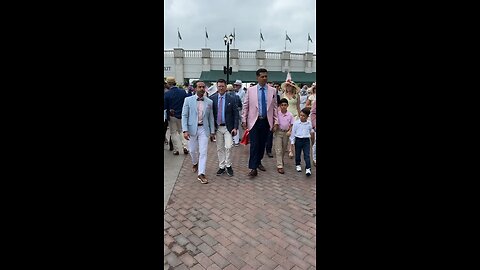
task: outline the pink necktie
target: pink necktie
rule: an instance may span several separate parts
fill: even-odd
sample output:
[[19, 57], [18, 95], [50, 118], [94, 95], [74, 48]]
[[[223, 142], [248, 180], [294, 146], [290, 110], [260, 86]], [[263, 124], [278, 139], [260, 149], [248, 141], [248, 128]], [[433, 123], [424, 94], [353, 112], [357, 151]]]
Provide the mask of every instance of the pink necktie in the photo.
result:
[[203, 123], [203, 101], [197, 101], [198, 117], [198, 123]]

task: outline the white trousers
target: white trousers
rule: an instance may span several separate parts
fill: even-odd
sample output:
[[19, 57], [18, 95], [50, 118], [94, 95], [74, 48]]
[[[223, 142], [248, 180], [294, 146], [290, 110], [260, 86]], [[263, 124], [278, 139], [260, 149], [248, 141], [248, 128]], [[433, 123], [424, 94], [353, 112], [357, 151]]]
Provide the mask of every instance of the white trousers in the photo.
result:
[[240, 113], [239, 123], [240, 122], [238, 130], [237, 128], [237, 133], [234, 137], [233, 135], [233, 140], [235, 144], [239, 144], [240, 140], [241, 130], [244, 130], [241, 127], [241, 111]]
[[188, 142], [190, 153], [192, 160], [192, 165], [198, 164], [198, 175], [203, 174], [205, 175], [207, 156], [208, 145], [209, 139], [209, 134], [206, 134], [205, 130], [203, 126], [199, 126], [197, 132], [195, 136], [190, 135], [190, 139]]
[[234, 143], [237, 144], [239, 143], [240, 139], [240, 127], [237, 131], [237, 133], [233, 138]]
[[171, 135], [170, 132], [170, 128], [168, 125], [167, 130], [165, 134], [165, 139], [168, 143], [169, 141], [169, 139]]
[[232, 134], [227, 130], [226, 126], [219, 126], [217, 131], [216, 134], [216, 142], [219, 162], [219, 166], [222, 170], [226, 167], [231, 167], [232, 163], [231, 158], [231, 151], [233, 144]]
[[174, 148], [174, 151], [181, 151], [183, 147], [187, 146], [186, 145], [186, 141], [183, 137], [181, 122], [181, 119], [176, 118], [174, 117], [170, 117], [169, 126], [170, 134]]

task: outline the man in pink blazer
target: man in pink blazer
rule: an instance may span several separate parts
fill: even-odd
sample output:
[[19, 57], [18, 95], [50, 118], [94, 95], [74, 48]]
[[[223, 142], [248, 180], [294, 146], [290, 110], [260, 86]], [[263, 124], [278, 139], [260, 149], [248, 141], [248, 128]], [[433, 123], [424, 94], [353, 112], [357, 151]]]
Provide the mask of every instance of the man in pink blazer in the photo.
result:
[[257, 85], [250, 87], [244, 97], [242, 109], [242, 129], [249, 129], [250, 152], [249, 163], [249, 169], [251, 169], [247, 176], [254, 177], [258, 174], [257, 169], [264, 171], [266, 170], [261, 163], [265, 150], [265, 146], [269, 131], [275, 131], [278, 127], [276, 89], [267, 85], [268, 75], [268, 70], [261, 68], [256, 71]]

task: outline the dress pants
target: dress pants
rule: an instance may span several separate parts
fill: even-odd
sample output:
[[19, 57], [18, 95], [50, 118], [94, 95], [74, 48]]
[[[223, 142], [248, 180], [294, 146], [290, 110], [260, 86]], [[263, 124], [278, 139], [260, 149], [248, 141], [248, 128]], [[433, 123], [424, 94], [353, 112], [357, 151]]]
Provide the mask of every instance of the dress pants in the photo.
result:
[[277, 163], [277, 168], [283, 168], [284, 164], [284, 160], [283, 158], [285, 154], [285, 149], [287, 149], [288, 145], [290, 142], [289, 137], [285, 134], [287, 134], [287, 132], [277, 129], [277, 130], [274, 135], [273, 144], [275, 151]]
[[183, 140], [182, 142], [183, 135], [179, 135], [184, 133], [182, 133], [181, 119], [172, 116], [169, 121], [170, 133], [174, 148], [174, 151], [178, 151], [182, 150], [183, 146]]
[[266, 142], [266, 152], [268, 153], [272, 153], [273, 141], [273, 132], [271, 131], [269, 131], [268, 136]]
[[[240, 124], [238, 130], [237, 128], [237, 133], [234, 137], [233, 135], [233, 140], [234, 144], [239, 144], [241, 136], [241, 132], [243, 135], [243, 129]], [[239, 108], [239, 118], [241, 122], [241, 108]], [[242, 133], [241, 131], [242, 129]]]
[[165, 144], [166, 138], [166, 134], [168, 127], [168, 123], [169, 122], [165, 121], [164, 120], [163, 131], [164, 136], [162, 136], [162, 140], [161, 141], [163, 146]]
[[207, 156], [208, 145], [209, 139], [209, 134], [206, 134], [205, 128], [203, 126], [199, 126], [197, 132], [195, 136], [190, 135], [190, 139], [188, 142], [191, 156], [192, 160], [192, 164], [198, 164], [198, 175], [203, 174], [205, 175]]
[[311, 168], [310, 157], [310, 138], [301, 138], [295, 137], [295, 165], [300, 165], [301, 163], [301, 153], [303, 150], [304, 155], [304, 159], [306, 164], [305, 170]]
[[232, 163], [231, 158], [231, 151], [233, 144], [232, 134], [227, 130], [226, 126], [218, 126], [218, 128], [216, 134], [216, 141], [219, 163], [219, 168], [224, 169], [226, 168], [224, 167], [231, 167]]
[[249, 132], [250, 148], [249, 169], [257, 169], [260, 164], [265, 152], [265, 146], [270, 128], [269, 123], [267, 118], [262, 119], [257, 119], [255, 124]]
[[237, 133], [234, 137], [233, 135], [233, 141], [235, 144], [239, 144], [240, 140], [240, 131], [241, 127], [240, 126], [238, 130], [237, 128]]

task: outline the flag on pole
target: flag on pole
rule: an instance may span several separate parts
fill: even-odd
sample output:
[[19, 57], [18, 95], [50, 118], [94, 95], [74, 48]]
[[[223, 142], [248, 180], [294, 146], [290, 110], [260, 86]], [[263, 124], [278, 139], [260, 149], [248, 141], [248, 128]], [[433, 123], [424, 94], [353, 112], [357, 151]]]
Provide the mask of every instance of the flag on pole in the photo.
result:
[[308, 41], [312, 42], [313, 44], [313, 42], [308, 32]]
[[287, 33], [286, 36], [286, 40], [289, 40], [291, 44], [291, 40], [289, 36], [288, 35]]
[[264, 40], [262, 33], [260, 31], [260, 37], [262, 40], [263, 42]]
[[179, 30], [177, 30], [178, 34], [178, 37], [181, 41], [182, 39], [182, 38], [180, 34]]
[[235, 40], [236, 35], [235, 37], [235, 27], [233, 30], [233, 37]]
[[208, 33], [205, 27], [205, 34], [207, 39], [209, 39]]

